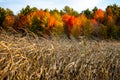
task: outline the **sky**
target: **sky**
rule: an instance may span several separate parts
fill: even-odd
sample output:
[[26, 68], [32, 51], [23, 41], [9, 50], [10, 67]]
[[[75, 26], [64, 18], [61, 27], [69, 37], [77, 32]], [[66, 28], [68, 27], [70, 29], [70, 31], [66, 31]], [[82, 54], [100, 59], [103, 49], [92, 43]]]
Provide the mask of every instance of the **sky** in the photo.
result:
[[88, 8], [91, 10], [92, 9], [96, 6], [99, 8], [103, 9], [104, 11], [105, 9], [108, 5], [117, 4], [119, 7], [120, 5], [120, 1], [118, 0], [0, 0], [0, 7], [7, 8], [11, 9], [14, 13], [15, 14], [19, 13], [19, 11], [23, 8], [24, 8], [28, 5], [30, 5], [30, 7], [37, 7], [38, 9], [42, 9], [40, 8], [45, 9], [45, 8], [52, 9], [56, 9], [60, 10], [64, 8], [65, 6], [69, 6], [75, 10], [79, 12], [80, 12]]

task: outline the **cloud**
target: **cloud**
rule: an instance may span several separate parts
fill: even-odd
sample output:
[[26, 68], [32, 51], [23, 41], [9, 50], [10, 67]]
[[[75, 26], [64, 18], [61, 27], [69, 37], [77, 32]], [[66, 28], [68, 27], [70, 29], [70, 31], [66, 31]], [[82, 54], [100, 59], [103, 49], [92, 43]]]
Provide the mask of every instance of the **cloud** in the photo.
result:
[[19, 12], [20, 9], [21, 11], [21, 9], [26, 7], [26, 5], [30, 5], [32, 7], [37, 7], [38, 9], [42, 8], [43, 9], [47, 8], [50, 9], [55, 9], [55, 8], [59, 10], [63, 9], [66, 5], [67, 5], [74, 9], [75, 10], [77, 10], [79, 12], [88, 8], [92, 9], [96, 6], [101, 8], [103, 9], [109, 4], [105, 2], [107, 2], [111, 3], [113, 1], [111, 0], [0, 0], [0, 3], [1, 7], [8, 8], [12, 9], [13, 10], [15, 14]]
[[52, 9], [56, 8], [59, 9], [63, 9], [65, 5], [66, 6], [67, 5], [80, 12], [80, 11], [84, 10], [88, 8], [90, 8], [90, 9], [95, 7], [96, 6], [101, 2], [104, 0], [26, 0], [24, 4], [29, 5], [33, 6], [31, 7], [35, 6], [39, 8], [43, 8], [43, 9], [47, 8]]
[[84, 10], [88, 8], [91, 8], [89, 9], [93, 8], [102, 2], [104, 0], [69, 0], [71, 5], [70, 6], [78, 11]]
[[54, 9], [55, 8], [60, 9], [64, 8], [61, 6], [64, 6], [64, 1], [66, 0], [51, 0], [53, 1], [47, 0], [26, 0], [24, 4], [26, 5], [30, 5], [32, 7], [36, 7], [46, 9], [44, 8]]

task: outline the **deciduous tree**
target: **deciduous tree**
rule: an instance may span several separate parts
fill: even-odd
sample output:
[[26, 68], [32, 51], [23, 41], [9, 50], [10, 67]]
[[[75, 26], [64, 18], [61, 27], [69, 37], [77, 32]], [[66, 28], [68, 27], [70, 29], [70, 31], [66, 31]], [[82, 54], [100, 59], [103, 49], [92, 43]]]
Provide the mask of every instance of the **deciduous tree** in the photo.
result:
[[97, 9], [99, 10], [95, 11], [94, 15], [94, 19], [95, 19], [99, 22], [103, 22], [104, 18], [104, 16], [105, 12], [101, 9]]

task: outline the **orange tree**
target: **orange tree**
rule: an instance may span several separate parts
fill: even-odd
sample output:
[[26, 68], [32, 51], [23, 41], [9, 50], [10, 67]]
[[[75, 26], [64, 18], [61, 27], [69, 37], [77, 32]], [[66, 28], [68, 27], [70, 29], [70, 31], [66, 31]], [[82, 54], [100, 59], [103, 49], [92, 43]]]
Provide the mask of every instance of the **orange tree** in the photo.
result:
[[62, 19], [64, 23], [64, 28], [68, 38], [70, 38], [71, 35], [77, 37], [80, 35], [80, 29], [81, 23], [79, 19], [78, 17], [77, 19], [77, 17], [66, 14], [65, 13], [62, 17]]
[[101, 22], [99, 23], [103, 22], [105, 13], [102, 9], [97, 9], [99, 10], [96, 10], [93, 16], [94, 18], [95, 19], [99, 22]]
[[3, 22], [3, 26], [5, 29], [9, 29], [14, 30], [13, 28], [15, 21], [15, 17], [13, 16], [6, 16]]

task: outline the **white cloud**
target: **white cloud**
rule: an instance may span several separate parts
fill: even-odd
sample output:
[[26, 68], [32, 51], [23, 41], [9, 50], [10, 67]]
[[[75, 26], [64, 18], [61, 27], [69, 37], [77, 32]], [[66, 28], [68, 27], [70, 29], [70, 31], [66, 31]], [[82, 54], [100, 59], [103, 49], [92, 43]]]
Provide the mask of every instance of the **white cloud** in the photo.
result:
[[32, 6], [32, 7], [35, 6], [39, 8], [43, 8], [43, 9], [47, 8], [52, 9], [56, 8], [59, 9], [63, 9], [65, 5], [66, 6], [67, 5], [80, 12], [80, 11], [84, 10], [88, 8], [90, 8], [90, 9], [95, 7], [96, 6], [101, 2], [104, 0], [25, 0], [25, 3], [24, 4]]
[[[3, 6], [3, 7], [7, 7], [11, 9], [15, 12], [15, 14], [19, 12], [19, 10], [20, 10], [25, 7], [27, 6], [25, 5], [30, 5], [32, 7], [37, 7], [38, 9], [42, 8], [43, 9], [48, 8], [49, 9], [53, 9], [57, 8], [59, 10], [63, 9], [66, 5], [67, 5], [80, 12], [83, 10], [87, 9], [88, 8], [92, 9], [93, 8], [102, 2], [104, 2], [104, 0], [20, 0], [22, 1], [18, 0], [14, 1], [15, 0], [0, 0], [0, 1]], [[5, 1], [4, 6], [1, 1]]]
[[89, 9], [93, 8], [102, 2], [104, 0], [70, 0], [71, 5], [70, 6], [75, 9], [79, 11], [84, 10], [88, 8], [91, 8]]
[[62, 9], [62, 6], [65, 5], [61, 3], [64, 3], [65, 0], [61, 1], [63, 0], [57, 0], [59, 1], [54, 0], [50, 1], [51, 0], [26, 0], [24, 4], [26, 5], [30, 5], [32, 7], [36, 7], [44, 9], [47, 8], [52, 9], [57, 8], [58, 9]]

